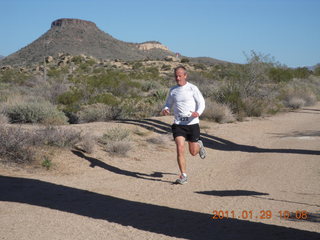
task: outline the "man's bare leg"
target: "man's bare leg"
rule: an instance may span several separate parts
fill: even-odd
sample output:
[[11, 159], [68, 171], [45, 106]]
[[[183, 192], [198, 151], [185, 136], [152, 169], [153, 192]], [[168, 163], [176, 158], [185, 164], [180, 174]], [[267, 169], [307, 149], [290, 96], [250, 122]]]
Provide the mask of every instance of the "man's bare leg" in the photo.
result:
[[176, 145], [177, 149], [177, 160], [178, 164], [181, 174], [184, 173], [186, 173], [186, 160], [184, 155], [185, 149], [185, 138], [183, 136], [179, 136], [175, 138]]
[[200, 150], [200, 146], [198, 142], [188, 142], [189, 146], [189, 151], [192, 156], [194, 156], [198, 154]]

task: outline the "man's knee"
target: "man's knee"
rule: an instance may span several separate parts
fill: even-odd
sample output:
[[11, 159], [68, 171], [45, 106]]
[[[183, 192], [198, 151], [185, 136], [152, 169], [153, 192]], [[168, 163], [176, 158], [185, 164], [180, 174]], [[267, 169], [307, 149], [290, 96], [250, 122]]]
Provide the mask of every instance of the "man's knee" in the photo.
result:
[[197, 151], [193, 149], [194, 150], [190, 150], [190, 154], [193, 156], [195, 156], [199, 153]]
[[190, 143], [189, 147], [189, 151], [192, 156], [194, 156], [198, 154], [199, 150], [199, 148], [197, 143]]

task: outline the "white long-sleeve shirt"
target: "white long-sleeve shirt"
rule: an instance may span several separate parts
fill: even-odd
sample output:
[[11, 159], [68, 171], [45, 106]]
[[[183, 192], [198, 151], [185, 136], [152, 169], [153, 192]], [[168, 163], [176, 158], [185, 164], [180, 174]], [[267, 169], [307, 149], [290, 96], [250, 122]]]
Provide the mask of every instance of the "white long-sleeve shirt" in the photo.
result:
[[191, 112], [196, 112], [200, 115], [202, 114], [205, 108], [205, 101], [202, 95], [197, 86], [196, 86], [188, 82], [182, 86], [177, 85], [171, 88], [168, 95], [164, 109], [171, 109], [173, 106], [174, 116], [174, 123], [180, 125], [190, 125], [199, 123], [199, 118], [197, 117], [195, 118], [191, 116]]

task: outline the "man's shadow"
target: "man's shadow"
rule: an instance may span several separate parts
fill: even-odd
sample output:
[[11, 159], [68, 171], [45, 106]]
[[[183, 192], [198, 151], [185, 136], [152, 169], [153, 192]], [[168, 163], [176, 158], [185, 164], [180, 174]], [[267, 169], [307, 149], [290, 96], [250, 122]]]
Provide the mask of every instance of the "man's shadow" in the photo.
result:
[[[205, 133], [201, 133], [200, 135], [205, 147], [210, 148], [215, 150], [228, 151], [235, 151], [253, 153], [284, 153], [297, 154], [316, 155], [320, 155], [320, 150], [293, 149], [262, 148], [254, 146], [239, 144], [233, 142], [222, 138], [210, 135]], [[145, 128], [151, 131], [161, 134], [166, 134], [171, 133], [171, 125], [167, 123], [155, 119], [133, 120], [129, 120], [120, 120], [117, 122], [134, 125]]]
[[130, 171], [121, 169], [110, 165], [95, 158], [87, 156], [82, 152], [78, 150], [72, 150], [72, 154], [73, 153], [77, 156], [86, 160], [91, 163], [89, 164], [91, 165], [89, 166], [93, 168], [97, 166], [104, 169], [117, 174], [138, 178], [146, 180], [157, 181], [163, 182], [172, 183], [172, 182], [160, 179], [165, 174], [176, 175], [172, 173], [153, 172], [152, 174], [148, 174]]

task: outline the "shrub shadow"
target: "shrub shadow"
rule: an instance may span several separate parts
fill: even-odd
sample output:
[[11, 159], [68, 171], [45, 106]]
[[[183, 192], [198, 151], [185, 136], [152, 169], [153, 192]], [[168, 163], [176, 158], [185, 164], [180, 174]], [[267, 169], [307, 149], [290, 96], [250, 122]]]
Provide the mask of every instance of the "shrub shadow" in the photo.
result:
[[[254, 146], [239, 144], [233, 142], [222, 138], [210, 135], [205, 133], [201, 133], [201, 138], [205, 146], [205, 147], [217, 150], [226, 151], [233, 151], [255, 153], [286, 153], [295, 154], [316, 155], [320, 155], [320, 150], [293, 149], [278, 149], [274, 148], [274, 149], [261, 148]], [[160, 134], [167, 134], [171, 132], [171, 125], [166, 123], [159, 120], [151, 119], [145, 119], [143, 120], [119, 120], [118, 123], [123, 123], [130, 124], [145, 128]]]
[[0, 176], [0, 201], [13, 202], [27, 204], [56, 210], [119, 224], [123, 226], [130, 226], [137, 229], [164, 235], [170, 237], [201, 240], [204, 239], [221, 239], [228, 240], [241, 239], [245, 240], [258, 239], [271, 239], [275, 240], [280, 239], [319, 239], [320, 235], [319, 233], [277, 226], [234, 219], [218, 220], [212, 220], [212, 215], [193, 211], [178, 209], [146, 203], [138, 202], [100, 194], [88, 191], [38, 180], [12, 177]]

